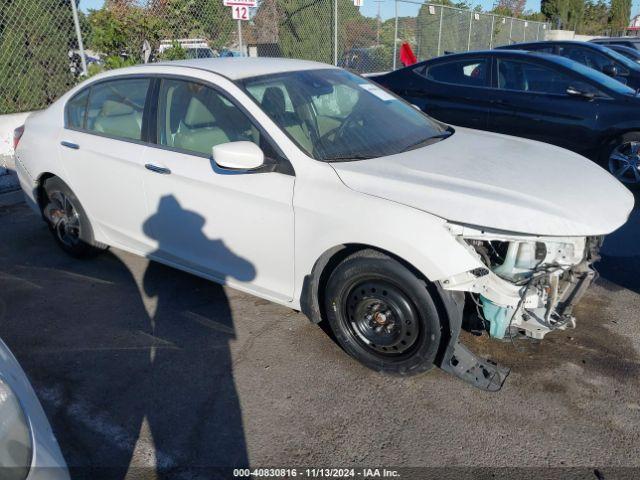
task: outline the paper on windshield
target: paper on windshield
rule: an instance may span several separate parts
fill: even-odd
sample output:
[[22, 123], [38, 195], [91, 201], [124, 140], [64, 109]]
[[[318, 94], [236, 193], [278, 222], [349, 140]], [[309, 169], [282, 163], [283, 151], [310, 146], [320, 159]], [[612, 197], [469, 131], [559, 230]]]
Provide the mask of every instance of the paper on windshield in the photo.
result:
[[359, 86], [363, 89], [374, 95], [384, 101], [392, 101], [397, 99], [395, 97], [389, 93], [377, 86], [372, 84], [360, 84]]

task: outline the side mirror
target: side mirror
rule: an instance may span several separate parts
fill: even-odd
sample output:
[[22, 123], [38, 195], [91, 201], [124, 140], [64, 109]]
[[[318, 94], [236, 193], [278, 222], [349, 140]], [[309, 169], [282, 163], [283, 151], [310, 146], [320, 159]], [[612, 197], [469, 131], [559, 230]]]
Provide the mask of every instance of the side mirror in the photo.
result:
[[232, 170], [245, 170], [250, 171], [258, 169], [263, 166], [265, 161], [263, 152], [257, 145], [252, 142], [246, 141], [237, 141], [220, 144], [212, 147], [212, 156], [215, 163], [222, 168]]
[[602, 67], [602, 73], [603, 73], [611, 77], [617, 77], [618, 75], [618, 71], [617, 67], [613, 64], [609, 64]]
[[592, 100], [595, 98], [595, 94], [591, 92], [588, 92], [582, 91], [572, 86], [569, 86], [566, 91], [567, 94], [571, 96], [580, 97], [588, 100]]

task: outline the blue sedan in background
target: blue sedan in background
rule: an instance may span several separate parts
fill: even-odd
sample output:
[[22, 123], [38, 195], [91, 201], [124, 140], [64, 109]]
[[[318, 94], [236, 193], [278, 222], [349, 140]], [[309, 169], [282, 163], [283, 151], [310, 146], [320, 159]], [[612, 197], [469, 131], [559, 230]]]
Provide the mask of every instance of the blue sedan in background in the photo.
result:
[[597, 43], [574, 41], [541, 41], [543, 42], [521, 43], [498, 47], [504, 49], [526, 50], [532, 52], [556, 54], [565, 57], [597, 70], [625, 84], [634, 89], [640, 89], [640, 65], [627, 57], [608, 47]]
[[535, 54], [514, 50], [489, 50], [443, 56], [389, 73], [370, 78], [387, 88], [442, 122], [533, 139], [561, 146], [586, 156], [599, 163], [631, 188], [640, 188], [640, 99], [634, 90], [604, 74], [567, 58], [549, 54]]

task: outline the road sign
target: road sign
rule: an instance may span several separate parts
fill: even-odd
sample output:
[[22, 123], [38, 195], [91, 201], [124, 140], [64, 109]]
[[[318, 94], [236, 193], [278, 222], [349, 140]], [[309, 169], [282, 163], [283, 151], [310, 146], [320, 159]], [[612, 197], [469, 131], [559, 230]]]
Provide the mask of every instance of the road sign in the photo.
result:
[[257, 0], [223, 0], [223, 5], [226, 6], [230, 6], [232, 7], [237, 6], [243, 6], [247, 7], [254, 8], [257, 6]]
[[363, 3], [363, 0], [353, 0], [354, 6], [358, 7], [362, 7]]
[[232, 9], [232, 18], [235, 20], [249, 20], [249, 8], [248, 6], [240, 5], [236, 5], [231, 7]]

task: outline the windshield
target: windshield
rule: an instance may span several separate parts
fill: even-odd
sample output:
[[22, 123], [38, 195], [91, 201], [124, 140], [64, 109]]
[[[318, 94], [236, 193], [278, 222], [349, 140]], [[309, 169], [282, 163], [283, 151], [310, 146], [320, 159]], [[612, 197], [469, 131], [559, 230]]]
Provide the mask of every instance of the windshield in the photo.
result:
[[603, 45], [604, 50], [605, 48], [608, 55], [616, 60], [625, 66], [632, 70], [638, 70], [638, 64], [633, 61], [627, 57], [616, 51]]
[[577, 73], [585, 76], [595, 81], [606, 88], [616, 93], [623, 95], [635, 95], [636, 91], [617, 80], [595, 69], [588, 67], [583, 64], [567, 58], [568, 57], [559, 57], [554, 59], [566, 67]]
[[279, 127], [305, 152], [313, 158], [323, 161], [355, 160], [390, 155], [425, 145], [451, 134], [446, 126], [432, 119], [375, 84], [341, 69], [320, 69], [285, 73], [247, 79], [243, 83], [244, 88]]

